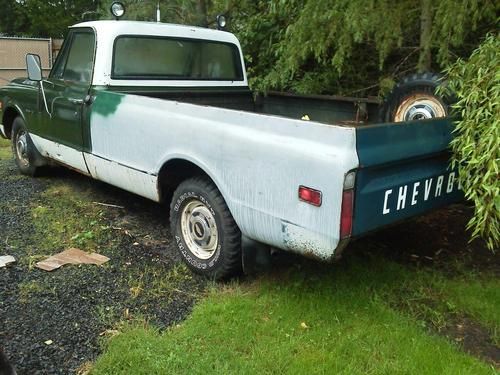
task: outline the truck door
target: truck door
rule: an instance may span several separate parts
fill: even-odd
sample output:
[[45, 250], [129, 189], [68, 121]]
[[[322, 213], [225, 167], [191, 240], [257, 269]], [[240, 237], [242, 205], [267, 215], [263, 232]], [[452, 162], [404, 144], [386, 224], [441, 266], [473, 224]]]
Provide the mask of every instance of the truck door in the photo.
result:
[[48, 141], [44, 148], [50, 157], [83, 172], [88, 173], [83, 154], [84, 149], [83, 128], [88, 105], [88, 95], [92, 77], [95, 46], [95, 36], [92, 29], [83, 28], [71, 30], [48, 78], [44, 83], [45, 94], [50, 114], [44, 112], [40, 129], [40, 135]]

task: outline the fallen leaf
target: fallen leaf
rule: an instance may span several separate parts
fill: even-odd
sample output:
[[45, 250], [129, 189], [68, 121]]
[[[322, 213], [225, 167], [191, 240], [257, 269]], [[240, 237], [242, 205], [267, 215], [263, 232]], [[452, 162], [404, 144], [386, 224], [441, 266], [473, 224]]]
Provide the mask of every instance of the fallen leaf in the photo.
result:
[[304, 322], [303, 322], [300, 324], [301, 328], [305, 329], [309, 329], [310, 327]]
[[44, 342], [46, 345], [50, 345], [54, 343], [53, 342], [52, 340], [48, 340]]
[[71, 248], [58, 254], [52, 256], [40, 262], [36, 263], [36, 267], [46, 271], [52, 271], [61, 267], [66, 264], [88, 264], [101, 265], [109, 261], [109, 258], [99, 254], [95, 253], [90, 254], [79, 249]]

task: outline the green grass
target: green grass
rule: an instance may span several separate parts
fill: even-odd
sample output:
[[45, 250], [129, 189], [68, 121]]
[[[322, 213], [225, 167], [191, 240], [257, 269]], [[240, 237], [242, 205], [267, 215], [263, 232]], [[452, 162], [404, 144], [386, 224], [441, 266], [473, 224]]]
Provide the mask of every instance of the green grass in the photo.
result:
[[1, 138], [0, 139], [0, 160], [10, 159], [12, 156], [11, 146], [9, 140], [8, 140]]
[[[56, 181], [41, 195], [40, 204], [32, 208], [32, 216], [35, 229], [36, 242], [38, 246], [37, 253], [33, 257], [38, 259], [55, 250], [61, 251], [68, 247], [77, 247], [87, 251], [99, 249], [101, 245], [109, 242], [109, 228], [101, 224], [104, 211], [97, 206], [92, 204], [92, 193], [68, 184], [64, 180]], [[10, 141], [0, 138], [0, 160], [10, 160], [12, 156]], [[1, 178], [18, 179], [27, 178], [18, 173], [2, 176]], [[17, 208], [8, 206], [1, 209], [13, 210]]]
[[390, 300], [401, 297], [402, 285], [408, 286], [417, 278], [416, 285], [429, 279], [428, 275], [419, 280], [419, 273], [388, 261], [353, 258], [337, 267], [313, 264], [301, 269], [291, 268], [286, 274], [275, 272], [256, 281], [214, 288], [206, 298], [196, 306], [190, 318], [182, 325], [160, 334], [152, 327], [130, 325], [120, 334], [110, 340], [105, 353], [95, 364], [92, 374], [237, 373], [385, 374], [390, 373], [413, 374], [489, 374], [495, 371], [486, 364], [462, 352], [459, 347], [444, 338], [432, 333], [417, 319], [393, 306]]
[[109, 242], [112, 229], [102, 224], [104, 212], [97, 205], [93, 205], [88, 192], [66, 184], [62, 181], [55, 181], [48, 189], [43, 192], [39, 205], [33, 208], [32, 213], [39, 249], [46, 252], [53, 251], [57, 249], [63, 250], [70, 247], [76, 247], [88, 251], [98, 251], [101, 247]]

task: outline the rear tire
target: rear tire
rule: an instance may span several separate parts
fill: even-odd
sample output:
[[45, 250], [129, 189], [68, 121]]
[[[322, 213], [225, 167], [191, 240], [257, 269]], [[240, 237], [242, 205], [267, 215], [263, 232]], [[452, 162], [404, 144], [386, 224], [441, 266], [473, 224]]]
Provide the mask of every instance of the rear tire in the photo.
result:
[[241, 233], [221, 194], [213, 182], [208, 177], [196, 177], [183, 181], [173, 194], [170, 210], [170, 217], [171, 231], [178, 250], [183, 260], [192, 271], [212, 279], [218, 280], [225, 279], [238, 275], [242, 272]]
[[44, 164], [43, 159], [34, 145], [32, 141], [24, 121], [19, 115], [13, 120], [12, 135], [12, 149], [14, 156], [16, 165], [22, 174], [30, 176], [36, 176], [39, 171], [39, 167]]
[[387, 97], [384, 102], [381, 109], [381, 120], [384, 122], [399, 122], [420, 120], [444, 117], [448, 116], [448, 108], [449, 100], [436, 95], [435, 91], [442, 83], [442, 79], [440, 75], [429, 73], [420, 73], [405, 77], [401, 82], [397, 84]]

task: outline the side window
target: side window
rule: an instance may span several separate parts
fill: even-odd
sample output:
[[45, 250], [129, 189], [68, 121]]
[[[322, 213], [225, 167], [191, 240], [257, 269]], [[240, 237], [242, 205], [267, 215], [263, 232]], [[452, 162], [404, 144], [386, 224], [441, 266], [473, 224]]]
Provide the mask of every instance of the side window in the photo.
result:
[[67, 37], [59, 54], [50, 73], [50, 78], [62, 79], [65, 65], [66, 65], [67, 58], [70, 47], [72, 35], [72, 33], [70, 33]]
[[77, 81], [77, 82], [90, 83], [91, 78], [94, 53], [94, 47], [95, 41], [93, 33], [75, 32], [73, 36], [67, 59], [62, 77], [64, 80]]

